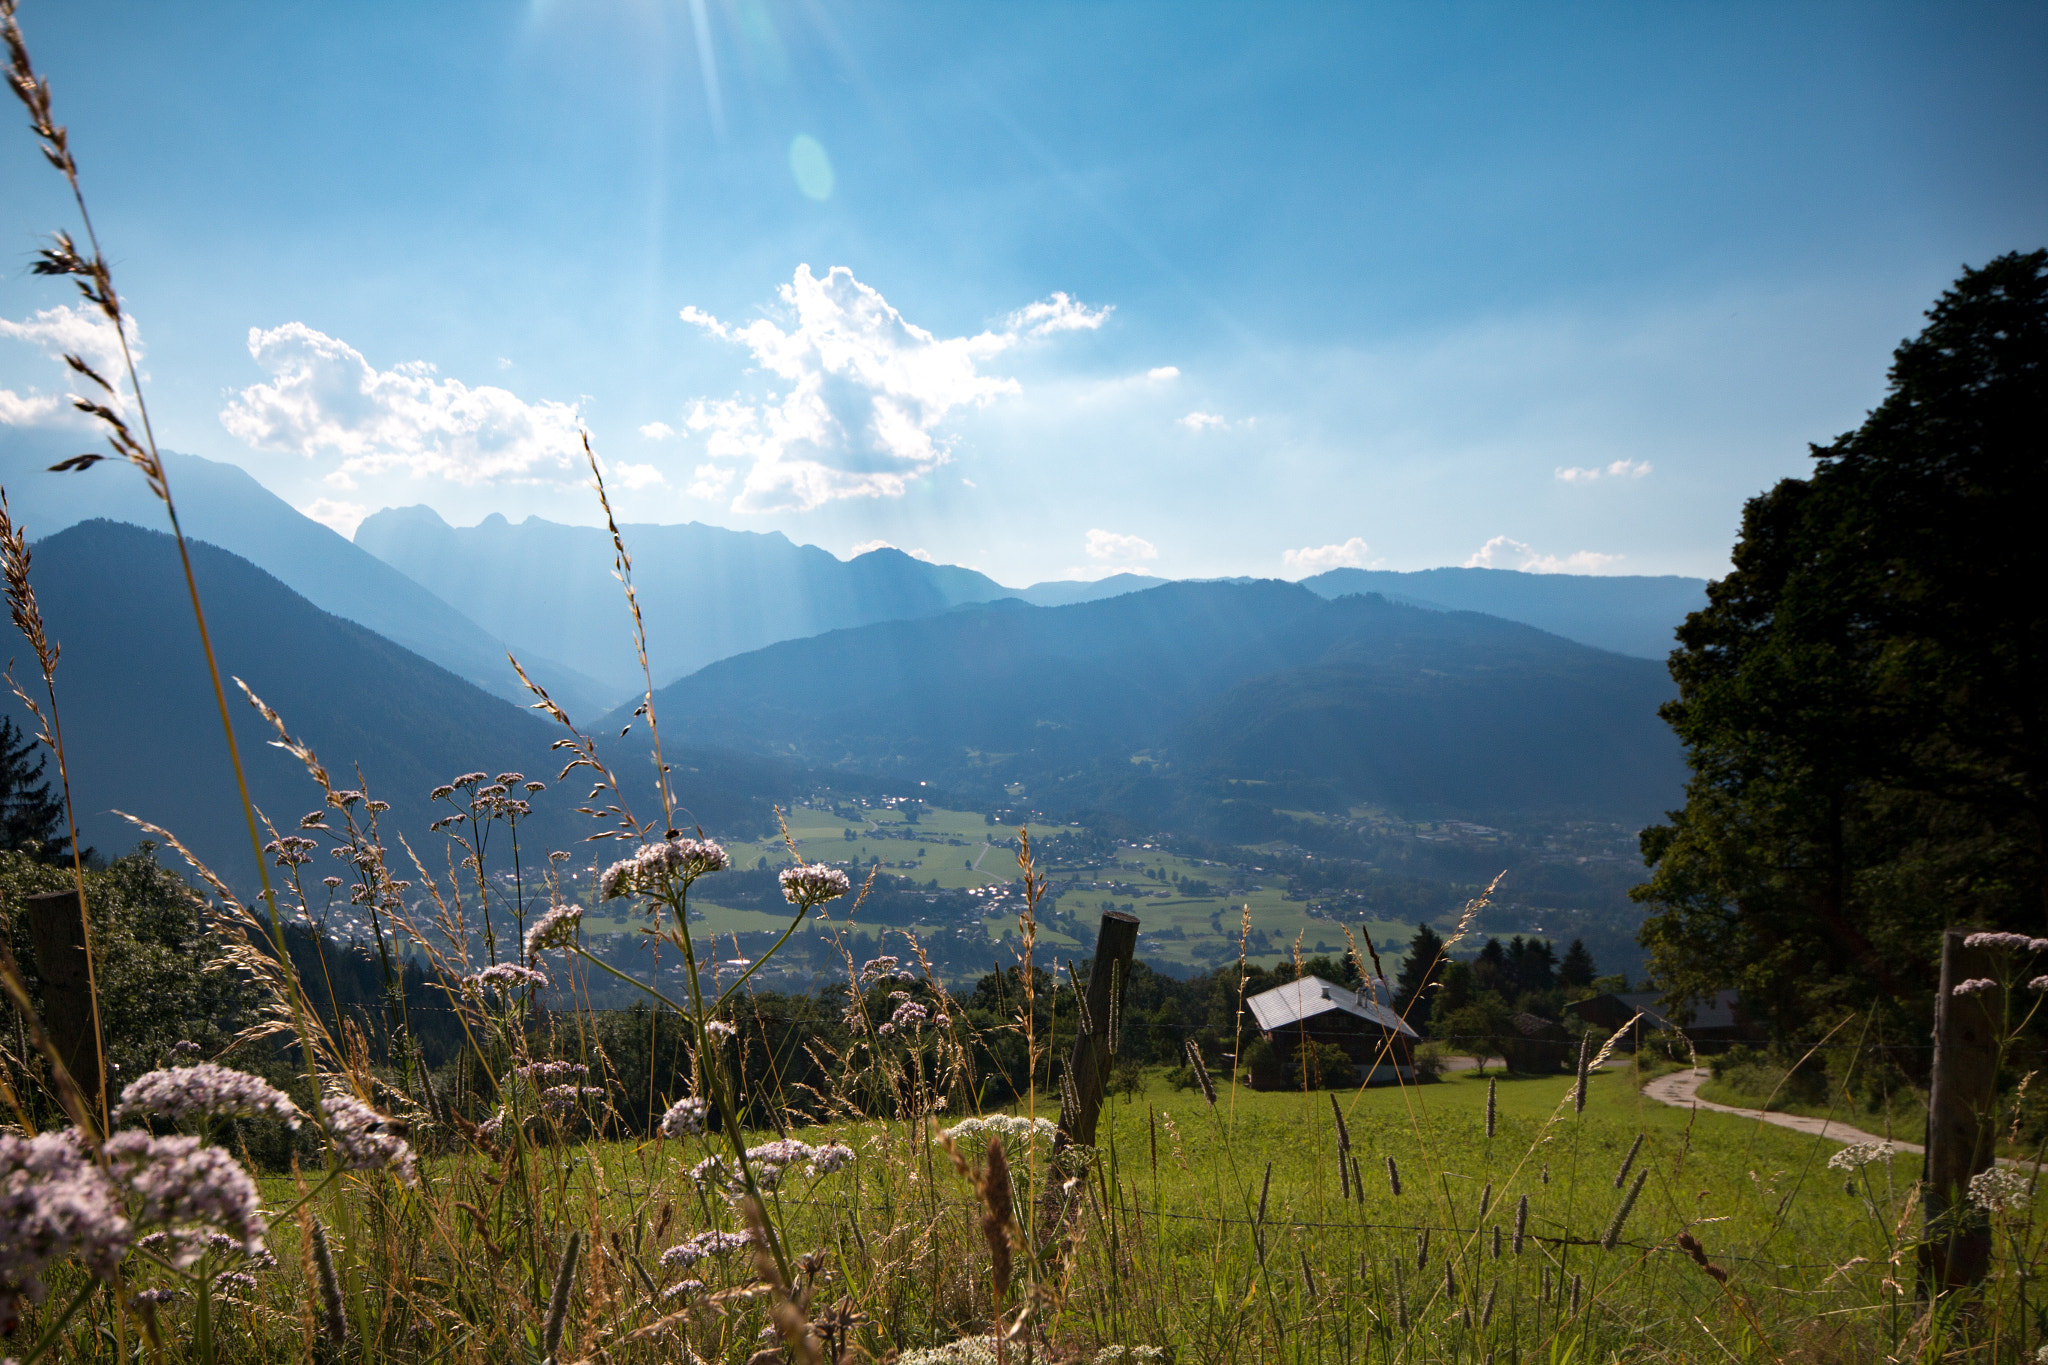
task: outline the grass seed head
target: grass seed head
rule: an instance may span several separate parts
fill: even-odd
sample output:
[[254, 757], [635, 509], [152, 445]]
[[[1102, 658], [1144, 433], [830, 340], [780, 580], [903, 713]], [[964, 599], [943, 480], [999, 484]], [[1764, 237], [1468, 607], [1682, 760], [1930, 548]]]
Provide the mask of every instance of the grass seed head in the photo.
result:
[[580, 1247], [580, 1231], [572, 1231], [568, 1238], [551, 1297], [543, 1332], [545, 1356], [551, 1361], [556, 1357], [566, 1321], [569, 1298], [574, 1281]]

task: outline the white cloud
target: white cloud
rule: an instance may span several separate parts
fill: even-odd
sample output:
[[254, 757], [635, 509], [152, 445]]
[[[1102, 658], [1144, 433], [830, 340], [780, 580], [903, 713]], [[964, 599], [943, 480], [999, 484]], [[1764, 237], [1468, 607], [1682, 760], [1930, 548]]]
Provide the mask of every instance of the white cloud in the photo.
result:
[[963, 476], [960, 483], [969, 488], [974, 488], [979, 487], [972, 480]]
[[856, 544], [850, 548], [848, 558], [851, 559], [881, 549], [898, 549], [912, 558], [928, 563], [937, 562], [929, 552], [921, 548], [904, 550], [885, 539], [874, 539]]
[[297, 509], [306, 516], [329, 527], [349, 539], [370, 510], [367, 506], [323, 497]]
[[652, 464], [619, 463], [611, 472], [611, 478], [628, 490], [637, 490], [665, 482], [662, 472]]
[[25, 396], [8, 389], [0, 389], [0, 425], [21, 426], [36, 426], [45, 424], [62, 407], [68, 407], [67, 400], [57, 395], [30, 394]]
[[1226, 425], [1226, 419], [1218, 415], [1200, 411], [1193, 411], [1178, 419], [1176, 423], [1192, 431], [1199, 431], [1209, 427], [1218, 427]]
[[734, 479], [735, 471], [729, 468], [722, 468], [714, 464], [707, 463], [694, 467], [692, 481], [686, 490], [689, 496], [708, 501], [715, 501], [722, 498]]
[[1100, 329], [1114, 306], [1091, 310], [1063, 292], [1055, 292], [1048, 299], [1032, 303], [1010, 315], [1006, 320], [1010, 333], [1040, 338], [1067, 331]]
[[1152, 368], [1148, 371], [1146, 377], [1154, 381], [1170, 381], [1176, 379], [1181, 375], [1177, 367], [1171, 365]]
[[[38, 347], [46, 357], [61, 364], [65, 355], [75, 353], [118, 390], [112, 407], [125, 413], [126, 367], [114, 326], [98, 310], [84, 306], [63, 305], [38, 312], [24, 322], [0, 317], [0, 335]], [[0, 424], [19, 426], [70, 424], [85, 420], [72, 415], [70, 397], [81, 390], [98, 401], [106, 401], [106, 392], [66, 370], [64, 377], [73, 387], [72, 392], [47, 394], [0, 389]], [[133, 315], [125, 316], [130, 348], [138, 365], [144, 353]]]
[[638, 428], [639, 434], [644, 438], [656, 441], [668, 439], [675, 434], [674, 429], [664, 422], [655, 421], [643, 425]]
[[[736, 463], [732, 469], [711, 468], [728, 479], [744, 468], [735, 511], [808, 510], [840, 498], [901, 496], [911, 480], [948, 461], [949, 450], [933, 433], [948, 413], [1022, 391], [1017, 381], [981, 373], [982, 362], [1029, 339], [1100, 326], [1110, 310], [1091, 310], [1061, 293], [1011, 314], [1002, 330], [943, 340], [905, 320], [877, 291], [859, 282], [846, 267], [836, 267], [820, 280], [804, 264], [777, 293], [793, 324], [788, 332], [769, 319], [733, 327], [694, 307], [683, 308], [681, 318], [717, 338], [746, 345], [759, 368], [788, 384], [787, 392], [754, 402], [741, 398], [697, 401], [686, 424], [704, 437], [708, 456]], [[718, 482], [699, 469], [699, 484], [708, 488]]]
[[1553, 476], [1562, 481], [1571, 483], [1595, 481], [1603, 477], [1640, 479], [1650, 473], [1652, 467], [1649, 462], [1623, 458], [1612, 462], [1604, 467], [1557, 467]]
[[1282, 557], [1287, 571], [1297, 577], [1305, 577], [1341, 567], [1363, 568], [1367, 566], [1370, 547], [1362, 537], [1353, 537], [1342, 543], [1284, 551]]
[[[1565, 556], [1541, 555], [1526, 543], [1502, 535], [1491, 538], [1468, 558], [1463, 567], [1505, 568], [1512, 567], [1524, 572], [1595, 574], [1626, 556], [1583, 550]], [[1512, 566], [1498, 561], [1507, 556], [1520, 556], [1521, 562]]]
[[504, 370], [514, 367], [514, 363], [510, 358], [500, 357], [496, 361], [497, 369]]
[[344, 457], [327, 481], [340, 488], [354, 487], [354, 477], [402, 467], [416, 476], [440, 476], [462, 485], [534, 477], [537, 467], [567, 467], [581, 447], [578, 407], [550, 400], [531, 404], [506, 389], [439, 378], [429, 362], [408, 362], [388, 371], [376, 371], [358, 351], [297, 321], [268, 331], [250, 329], [249, 353], [273, 380], [244, 389], [219, 415], [228, 432], [258, 448], [294, 452], [310, 458], [326, 453]]
[[[0, 337], [9, 337], [40, 347], [49, 358], [60, 362], [65, 354], [77, 353], [102, 376], [119, 387], [125, 377], [125, 365], [115, 327], [97, 309], [80, 306], [64, 305], [37, 312], [33, 318], [22, 323], [0, 317]], [[126, 317], [129, 344], [139, 364], [142, 349], [133, 315]]]
[[1137, 536], [1113, 533], [1099, 528], [1089, 530], [1086, 535], [1085, 552], [1092, 559], [1114, 563], [1126, 563], [1157, 558], [1158, 552], [1153, 544]]

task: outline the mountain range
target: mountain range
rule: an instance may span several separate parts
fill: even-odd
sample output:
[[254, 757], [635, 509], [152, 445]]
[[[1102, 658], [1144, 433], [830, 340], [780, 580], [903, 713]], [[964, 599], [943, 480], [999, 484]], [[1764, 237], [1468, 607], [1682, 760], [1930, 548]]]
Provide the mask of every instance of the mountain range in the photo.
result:
[[1705, 580], [1675, 576], [1541, 574], [1476, 567], [1446, 567], [1402, 572], [1341, 567], [1302, 580], [1303, 584], [1326, 598], [1376, 591], [1395, 601], [1442, 610], [1475, 611], [1527, 624], [1584, 644], [1642, 658], [1664, 660], [1675, 646], [1674, 629], [1690, 613], [1706, 606]]
[[[506, 646], [432, 591], [293, 508], [234, 465], [166, 451], [165, 468], [187, 536], [222, 547], [259, 567], [325, 611], [363, 625], [500, 698], [522, 703], [529, 699], [506, 660]], [[87, 444], [60, 431], [0, 429], [0, 476], [16, 521], [36, 540], [89, 518], [105, 518], [159, 531], [168, 528], [166, 513], [136, 470], [112, 461], [81, 472], [54, 474], [47, 467]], [[622, 694], [544, 656], [521, 657], [530, 674], [577, 715], [590, 715], [615, 703]]]
[[1176, 583], [1072, 607], [1038, 608], [1013, 599], [960, 607], [942, 615], [868, 625], [782, 643], [713, 664], [656, 692], [657, 717], [695, 744], [740, 749], [824, 768], [930, 783], [982, 803], [1027, 805], [1051, 812], [1113, 811], [1131, 820], [1161, 822], [1225, 800], [1309, 802], [1309, 809], [1341, 809], [1356, 802], [1473, 818], [1567, 812], [1640, 823], [1676, 801], [1685, 774], [1678, 745], [1655, 712], [1674, 690], [1662, 667], [1480, 613], [1426, 609], [1371, 594], [1326, 599], [1302, 584], [1255, 582]]
[[[247, 560], [196, 541], [190, 548], [253, 800], [281, 831], [290, 832], [322, 796], [299, 762], [270, 743], [274, 734], [229, 679], [242, 677], [325, 762], [337, 787], [363, 786], [394, 806], [387, 824], [437, 867], [440, 852], [421, 842], [428, 822], [450, 810], [428, 807], [429, 789], [465, 771], [523, 772], [550, 785], [535, 797], [531, 837], [551, 847], [574, 847], [594, 826], [571, 812], [588, 787], [554, 790], [563, 759], [549, 749], [560, 729], [356, 623], [325, 612]], [[126, 850], [142, 836], [112, 812], [122, 809], [170, 829], [234, 884], [254, 882], [247, 831], [173, 540], [165, 534], [96, 518], [41, 539], [33, 547], [32, 579], [50, 634], [61, 647], [56, 680], [69, 771], [84, 840], [108, 852]], [[727, 754], [703, 754], [671, 742], [669, 760], [690, 786], [696, 815], [722, 829], [759, 830], [771, 820], [770, 801], [787, 801], [797, 777], [786, 765]], [[41, 701], [33, 657], [15, 637], [15, 676]], [[25, 730], [33, 727], [11, 696], [5, 708]], [[388, 834], [386, 844], [402, 869], [404, 853]]]
[[[1676, 744], [1654, 713], [1671, 688], [1660, 667], [1483, 614], [1425, 609], [1366, 594], [1325, 599], [1303, 585], [1264, 581], [1168, 584], [1095, 602], [1047, 608], [1008, 598], [776, 644], [715, 663], [659, 691], [656, 700], [680, 794], [695, 819], [717, 832], [757, 834], [780, 803], [823, 781], [849, 791], [920, 781], [973, 806], [1109, 816], [1126, 823], [1244, 842], [1286, 811], [1340, 810], [1358, 801], [1431, 817], [1589, 816], [1637, 823], [1672, 803], [1683, 775]], [[169, 536], [95, 518], [35, 541], [33, 577], [50, 630], [63, 648], [57, 684], [83, 837], [109, 851], [130, 847], [137, 833], [112, 813], [118, 807], [171, 828], [233, 881], [247, 886], [250, 854], [214, 703]], [[223, 675], [244, 677], [348, 786], [362, 782], [393, 805], [390, 827], [414, 839], [434, 816], [426, 792], [464, 770], [521, 771], [549, 782], [527, 829], [535, 843], [572, 848], [592, 827], [571, 812], [583, 792], [555, 792], [557, 729], [416, 653], [319, 607], [246, 559], [198, 541], [191, 548]], [[252, 797], [282, 831], [319, 803], [317, 789], [236, 693], [230, 695]], [[603, 719], [607, 755], [631, 790], [648, 763], [626, 709]]]
[[[166, 461], [187, 533], [248, 559], [326, 611], [369, 627], [497, 696], [520, 703], [528, 699], [504, 657], [512, 653], [578, 719], [597, 715], [643, 687], [605, 533], [531, 517], [515, 525], [495, 516], [474, 527], [455, 528], [425, 507], [387, 509], [366, 519], [353, 542], [293, 509], [237, 466], [168, 452]], [[694, 525], [627, 527], [656, 684], [664, 684], [718, 659], [834, 629], [945, 612], [955, 606], [1011, 597], [1040, 606], [1073, 605], [1157, 587], [1167, 580], [1127, 572], [1088, 582], [1052, 581], [1011, 589], [971, 569], [931, 563], [884, 547], [845, 561], [777, 535]], [[1698, 579], [1546, 574], [1448, 567], [1408, 573], [1339, 568], [1303, 581], [1325, 598], [1366, 591], [1431, 609], [1483, 611], [1616, 652], [1660, 659], [1669, 651], [1672, 628], [1705, 598]], [[0, 475], [19, 521], [38, 537], [93, 516], [162, 529], [165, 513], [132, 470], [106, 465], [79, 475], [46, 471], [80, 444], [63, 431], [0, 429]]]

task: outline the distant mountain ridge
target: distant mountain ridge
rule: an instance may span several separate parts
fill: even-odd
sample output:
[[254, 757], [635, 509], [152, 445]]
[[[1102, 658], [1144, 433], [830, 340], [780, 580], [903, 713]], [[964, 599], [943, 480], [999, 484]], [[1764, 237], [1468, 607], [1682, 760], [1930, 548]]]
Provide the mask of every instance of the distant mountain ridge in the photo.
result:
[[656, 693], [663, 724], [704, 744], [775, 754], [799, 762], [930, 782], [984, 801], [1071, 811], [1107, 807], [1142, 821], [1247, 785], [1311, 786], [1326, 809], [1359, 801], [1481, 817], [1507, 811], [1577, 812], [1630, 821], [1652, 818], [1679, 795], [1684, 772], [1677, 743], [1655, 713], [1673, 687], [1657, 664], [1588, 647], [1497, 617], [1403, 606], [1376, 595], [1326, 599], [1300, 585], [1271, 581], [1178, 583], [1086, 604], [1038, 609], [1014, 599], [960, 607], [941, 616], [850, 628], [725, 659]]
[[[261, 568], [323, 609], [365, 626], [501, 698], [522, 703], [528, 698], [508, 663], [504, 644], [434, 593], [276, 497], [238, 466], [166, 451], [164, 461], [187, 535], [223, 547]], [[57, 474], [46, 467], [90, 444], [63, 432], [0, 431], [0, 482], [6, 488], [16, 520], [37, 541], [86, 519], [105, 518], [155, 530], [167, 530], [166, 514], [135, 469], [107, 463], [87, 471]], [[520, 662], [575, 715], [586, 717], [615, 703], [618, 697], [572, 669], [538, 653]]]
[[[1013, 590], [972, 569], [926, 561], [887, 546], [843, 560], [816, 546], [794, 544], [779, 532], [748, 532], [694, 522], [677, 525], [632, 523], [620, 527], [631, 555], [655, 684], [659, 686], [722, 658], [844, 627], [931, 615], [964, 604], [1013, 597], [1043, 605], [1093, 600], [1165, 582], [1127, 574], [1090, 582], [1049, 582]], [[611, 570], [613, 550], [605, 530], [529, 517], [516, 524], [495, 513], [474, 527], [452, 527], [428, 506], [380, 510], [359, 525], [354, 543], [458, 606], [487, 630], [540, 656], [574, 660], [578, 668], [603, 679], [617, 701], [645, 686], [630, 644], [626, 608]]]
[[[122, 809], [170, 829], [233, 883], [247, 888], [255, 881], [247, 833], [172, 538], [122, 523], [95, 518], [40, 540], [33, 546], [33, 580], [51, 635], [63, 648], [56, 676], [71, 776], [84, 838], [108, 853], [131, 847], [142, 834], [111, 812]], [[431, 861], [429, 835], [428, 791], [464, 771], [518, 771], [547, 782], [525, 838], [585, 854], [591, 822], [571, 813], [587, 788], [554, 788], [562, 759], [549, 749], [560, 729], [350, 621], [322, 611], [250, 562], [203, 542], [191, 543], [192, 559], [223, 677], [240, 676], [315, 750], [339, 786], [355, 786], [358, 767], [376, 796], [389, 801], [387, 845], [403, 865], [398, 833]], [[694, 815], [713, 829], [755, 832], [767, 823], [771, 800], [786, 800], [799, 777], [784, 764], [700, 752], [678, 737], [667, 750], [690, 793]], [[283, 833], [320, 804], [320, 792], [297, 761], [268, 743], [274, 736], [233, 685], [226, 683], [252, 799]], [[635, 757], [621, 780], [649, 767], [649, 759]], [[17, 636], [8, 652], [19, 660], [29, 656]], [[22, 723], [18, 702], [7, 696], [4, 709]]]
[[1375, 591], [1395, 600], [1447, 610], [1477, 611], [1534, 626], [1578, 642], [1642, 658], [1664, 660], [1676, 645], [1672, 634], [1687, 614], [1706, 606], [1706, 580], [1673, 576], [1540, 574], [1489, 568], [1446, 567], [1404, 572], [1340, 568], [1302, 580], [1303, 584], [1324, 597]]

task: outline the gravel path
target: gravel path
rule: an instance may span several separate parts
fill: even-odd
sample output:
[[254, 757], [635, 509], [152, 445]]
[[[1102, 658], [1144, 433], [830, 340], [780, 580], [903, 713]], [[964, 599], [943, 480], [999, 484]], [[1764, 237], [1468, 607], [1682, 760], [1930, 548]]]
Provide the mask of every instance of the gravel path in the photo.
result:
[[1696, 1090], [1712, 1075], [1706, 1068], [1677, 1071], [1654, 1080], [1644, 1087], [1645, 1096], [1678, 1107], [1692, 1107], [1744, 1117], [1845, 1144], [1886, 1141], [1902, 1152], [1921, 1153], [1925, 1149], [1920, 1145], [1883, 1137], [1857, 1128], [1840, 1120], [1732, 1107], [1700, 1099]]

